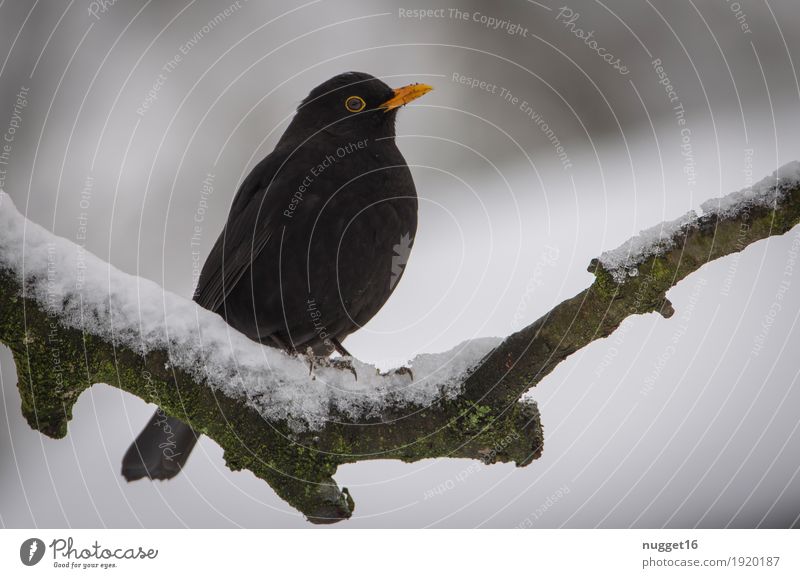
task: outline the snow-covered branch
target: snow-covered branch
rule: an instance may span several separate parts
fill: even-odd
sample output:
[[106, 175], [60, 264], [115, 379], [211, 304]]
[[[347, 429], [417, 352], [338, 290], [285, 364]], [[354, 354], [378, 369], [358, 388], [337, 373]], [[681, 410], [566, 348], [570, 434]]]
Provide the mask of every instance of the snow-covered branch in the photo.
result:
[[447, 353], [420, 355], [410, 363], [411, 371], [382, 372], [353, 359], [357, 377], [347, 369], [316, 364], [310, 372], [308, 360], [256, 344], [229, 327], [221, 318], [147, 280], [124, 273], [24, 218], [5, 194], [0, 192], [0, 340], [11, 348], [17, 365], [23, 413], [34, 428], [56, 438], [65, 435], [74, 404], [81, 392], [95, 383], [107, 383], [156, 404], [218, 442], [231, 469], [247, 469], [268, 482], [280, 496], [317, 523], [350, 517], [354, 504], [346, 490], [340, 490], [331, 478], [340, 464], [378, 458], [395, 458], [409, 461], [434, 457], [461, 457], [526, 465], [541, 454], [543, 439], [537, 405], [519, 398], [569, 355], [611, 332], [629, 315], [657, 311], [668, 317], [673, 312], [666, 291], [708, 261], [736, 252], [767, 236], [783, 234], [800, 221], [800, 164], [793, 162], [752, 188], [704, 204], [702, 217], [693, 213], [654, 228], [592, 261], [595, 283], [526, 328], [504, 339], [469, 340]]

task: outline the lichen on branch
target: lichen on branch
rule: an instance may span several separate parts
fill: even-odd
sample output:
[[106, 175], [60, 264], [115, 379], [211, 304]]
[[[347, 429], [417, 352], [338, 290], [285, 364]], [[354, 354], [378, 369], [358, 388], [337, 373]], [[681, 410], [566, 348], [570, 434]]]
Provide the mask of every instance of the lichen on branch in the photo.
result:
[[331, 366], [309, 371], [308, 361], [249, 341], [217, 316], [147, 281], [121, 272], [90, 254], [76, 268], [77, 247], [23, 218], [6, 195], [0, 192], [0, 340], [14, 352], [23, 414], [32, 427], [51, 437], [63, 437], [79, 394], [96, 383], [106, 383], [156, 404], [220, 444], [230, 469], [246, 469], [268, 482], [279, 495], [315, 523], [333, 522], [350, 517], [355, 504], [346, 489], [339, 489], [332, 477], [340, 464], [372, 459], [415, 459], [453, 457], [528, 465], [542, 453], [543, 435], [537, 404], [519, 398], [572, 353], [613, 332], [627, 316], [657, 311], [668, 318], [673, 311], [665, 292], [707, 262], [741, 250], [760, 239], [785, 233], [800, 221], [800, 166], [793, 162], [749, 190], [704, 205], [704, 212], [647, 232], [589, 264], [596, 278], [590, 288], [563, 302], [529, 326], [502, 340], [488, 339], [468, 341], [448, 353], [415, 357], [411, 370], [384, 374], [354, 359], [357, 374]]

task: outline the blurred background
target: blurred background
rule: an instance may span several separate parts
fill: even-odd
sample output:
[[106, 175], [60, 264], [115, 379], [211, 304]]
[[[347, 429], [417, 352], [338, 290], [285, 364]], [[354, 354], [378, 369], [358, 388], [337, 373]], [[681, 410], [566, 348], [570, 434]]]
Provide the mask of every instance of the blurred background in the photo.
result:
[[[0, 1], [0, 126], [7, 152], [0, 162], [0, 185], [30, 219], [79, 244], [127, 272], [154, 280], [170, 291], [190, 297], [197, 268], [217, 238], [237, 186], [254, 164], [271, 151], [302, 98], [317, 84], [345, 70], [367, 71], [394, 86], [423, 81], [436, 89], [398, 114], [398, 143], [412, 169], [421, 200], [419, 233], [402, 283], [376, 319], [345, 342], [355, 356], [388, 369], [420, 353], [444, 351], [469, 338], [509, 335], [591, 284], [588, 261], [647, 227], [679, 216], [707, 200], [748, 186], [800, 155], [800, 5], [794, 0], [609, 0], [450, 2], [445, 6], [377, 1], [248, 2], [172, 1]], [[799, 230], [704, 267], [668, 293], [678, 313], [670, 321], [651, 314], [630, 319], [611, 337], [576, 353], [528, 394], [539, 402], [546, 435], [543, 457], [525, 469], [457, 460], [375, 461], [343, 466], [335, 477], [357, 500], [354, 517], [336, 527], [787, 527], [800, 525], [800, 456], [798, 363], [800, 292], [788, 266]], [[167, 483], [125, 482], [119, 473], [121, 457], [154, 409], [141, 400], [106, 385], [96, 385], [81, 396], [65, 440], [46, 439], [23, 422], [12, 357], [4, 347], [0, 352], [2, 400], [0, 443], [0, 525], [7, 527], [307, 527], [306, 521], [249, 472], [228, 472], [217, 444], [203, 437], [181, 476]], [[792, 283], [776, 317], [772, 313], [783, 281]], [[419, 9], [438, 9], [420, 19]]]

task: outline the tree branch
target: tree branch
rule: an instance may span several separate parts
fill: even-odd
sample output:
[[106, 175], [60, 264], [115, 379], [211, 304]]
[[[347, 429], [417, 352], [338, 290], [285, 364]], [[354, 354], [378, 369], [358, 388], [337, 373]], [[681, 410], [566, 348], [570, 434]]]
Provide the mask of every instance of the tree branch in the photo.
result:
[[[473, 370], [466, 372], [457, 396], [441, 395], [433, 404], [386, 403], [368, 417], [356, 418], [333, 407], [323, 427], [298, 429], [291, 419], [266, 418], [252, 399], [212, 386], [188, 368], [177, 365], [168, 347], [142, 352], [101, 334], [94, 334], [59, 314], [59, 304], [48, 304], [28, 286], [41, 280], [23, 270], [18, 259], [2, 257], [17, 250], [0, 238], [0, 341], [12, 350], [17, 369], [23, 414], [32, 427], [51, 437], [64, 437], [78, 395], [95, 383], [106, 383], [154, 403], [220, 444], [227, 464], [233, 470], [247, 469], [268, 483], [280, 497], [318, 524], [349, 518], [355, 505], [346, 489], [340, 490], [332, 478], [340, 464], [373, 459], [400, 459], [406, 461], [443, 457], [480, 459], [487, 463], [512, 462], [524, 467], [540, 456], [544, 444], [539, 412], [534, 402], [520, 402], [520, 395], [538, 383], [572, 353], [613, 332], [630, 315], [657, 312], [668, 318], [674, 312], [665, 292], [709, 261], [740, 251], [758, 240], [787, 232], [800, 221], [800, 186], [796, 180], [773, 179], [769, 197], [754, 198], [689, 220], [625, 264], [623, 274], [601, 258], [593, 260], [589, 268], [596, 276], [592, 285], [498, 345]], [[275, 369], [266, 367], [256, 381], [275, 380]], [[8, 202], [0, 204], [0, 215], [16, 209]], [[242, 384], [243, 392], [255, 387], [255, 381]], [[268, 408], [272, 399], [261, 400]]]

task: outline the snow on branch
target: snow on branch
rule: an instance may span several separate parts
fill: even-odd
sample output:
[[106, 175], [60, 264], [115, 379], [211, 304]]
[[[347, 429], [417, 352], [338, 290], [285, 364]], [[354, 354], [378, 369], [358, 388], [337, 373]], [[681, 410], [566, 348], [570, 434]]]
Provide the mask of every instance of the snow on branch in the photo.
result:
[[30, 297], [48, 314], [56, 316], [63, 325], [101, 338], [117, 346], [126, 347], [141, 355], [160, 350], [167, 352], [168, 363], [227, 395], [244, 400], [266, 420], [287, 420], [297, 429], [320, 429], [334, 412], [356, 420], [376, 416], [388, 405], [408, 405], [427, 406], [440, 398], [451, 399], [456, 397], [466, 376], [501, 340], [489, 338], [467, 341], [445, 353], [420, 355], [410, 362], [411, 373], [381, 373], [372, 365], [353, 360], [355, 373], [317, 365], [310, 380], [310, 362], [303, 356], [293, 356], [274, 348], [260, 345], [232, 328], [220, 317], [148, 280], [125, 273], [66, 239], [58, 237], [20, 214], [7, 194], [0, 191], [0, 266], [14, 272], [23, 285], [25, 296]]
[[250, 341], [213, 314], [147, 280], [128, 275], [24, 218], [6, 195], [0, 192], [0, 340], [12, 350], [17, 367], [23, 414], [33, 428], [55, 437], [63, 437], [79, 394], [96, 383], [107, 383], [156, 404], [218, 442], [231, 469], [247, 469], [268, 482], [282, 498], [318, 524], [349, 518], [355, 504], [346, 489], [339, 489], [332, 477], [339, 465], [369, 459], [399, 459], [410, 461], [435, 457], [458, 457], [528, 465], [542, 453], [543, 437], [537, 404], [519, 399], [572, 353], [613, 332], [627, 316], [657, 311], [667, 318], [674, 312], [665, 292], [709, 261], [740, 251], [764, 237], [783, 234], [800, 222], [800, 163], [790, 163], [754, 187], [703, 204], [701, 217], [693, 213], [646, 231], [589, 264], [596, 278], [589, 288], [562, 303], [524, 329], [504, 339], [482, 339], [465, 342], [450, 352], [416, 356], [409, 371], [381, 374], [373, 367], [353, 359], [356, 374], [333, 366], [316, 367], [310, 376], [308, 361]]
[[[627, 276], [636, 276], [638, 272], [638, 265], [650, 257], [662, 254], [676, 245], [676, 241], [690, 228], [698, 224], [699, 218], [695, 211], [689, 211], [678, 219], [658, 225], [643, 231], [616, 249], [604, 252], [599, 259], [600, 264], [608, 271], [617, 282], [623, 282]], [[701, 205], [704, 217], [716, 216], [723, 218], [732, 217], [753, 208], [771, 208], [784, 198], [787, 192], [797, 187], [800, 177], [800, 162], [795, 161], [782, 166], [769, 176], [752, 186], [732, 193], [724, 197], [708, 200]]]

